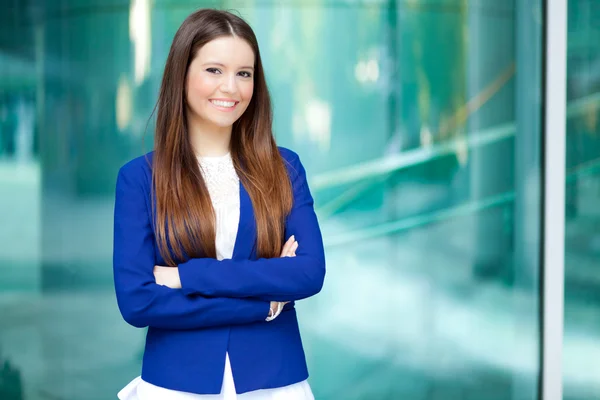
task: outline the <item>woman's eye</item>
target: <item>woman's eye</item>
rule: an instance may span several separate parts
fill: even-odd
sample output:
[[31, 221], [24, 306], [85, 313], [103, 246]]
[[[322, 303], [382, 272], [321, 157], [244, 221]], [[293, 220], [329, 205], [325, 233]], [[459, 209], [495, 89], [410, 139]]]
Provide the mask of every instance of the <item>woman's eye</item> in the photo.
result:
[[243, 71], [239, 73], [242, 77], [249, 78], [253, 75], [251, 73], [246, 71]]
[[220, 73], [220, 70], [216, 68], [207, 68], [206, 70], [207, 72], [215, 74]]

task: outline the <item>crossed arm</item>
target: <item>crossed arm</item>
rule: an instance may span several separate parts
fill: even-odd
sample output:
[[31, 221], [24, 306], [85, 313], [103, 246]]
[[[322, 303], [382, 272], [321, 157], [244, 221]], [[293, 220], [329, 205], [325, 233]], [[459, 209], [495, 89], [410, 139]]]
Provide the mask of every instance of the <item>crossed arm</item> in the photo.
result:
[[294, 235], [296, 241], [303, 244], [297, 251], [296, 256], [270, 259], [242, 260], [190, 259], [176, 268], [181, 288], [177, 289], [162, 285], [161, 278], [156, 278], [154, 258], [156, 251], [148, 204], [147, 177], [139, 165], [129, 165], [121, 169], [117, 181], [115, 212], [114, 258], [113, 262], [115, 285], [118, 305], [125, 320], [136, 327], [153, 326], [162, 328], [187, 329], [263, 321], [269, 312], [272, 301], [294, 301], [311, 296], [319, 292], [322, 286], [325, 273], [324, 254], [321, 235], [302, 165], [297, 158], [291, 164], [296, 173], [291, 177], [294, 194], [294, 206], [286, 222], [286, 237]]
[[196, 294], [218, 297], [245, 298], [256, 298], [264, 300], [293, 301], [309, 297], [319, 292], [323, 284], [325, 273], [325, 261], [322, 237], [313, 205], [313, 200], [307, 184], [304, 168], [297, 157], [292, 160], [291, 178], [294, 201], [292, 209], [285, 222], [285, 237], [294, 236], [296, 241], [302, 245], [298, 247], [296, 256], [253, 260], [236, 260], [228, 259], [220, 261], [209, 258], [193, 258], [177, 266], [182, 291], [187, 295]]
[[[169, 267], [156, 265], [153, 271], [156, 283], [163, 286], [166, 286], [172, 289], [181, 289], [182, 287], [178, 267]], [[280, 255], [281, 258], [286, 257], [295, 257], [299, 245], [294, 236], [292, 235], [284, 245]], [[290, 301], [281, 302], [277, 301], [270, 301], [270, 316], [274, 315], [276, 310], [280, 307], [282, 307]]]

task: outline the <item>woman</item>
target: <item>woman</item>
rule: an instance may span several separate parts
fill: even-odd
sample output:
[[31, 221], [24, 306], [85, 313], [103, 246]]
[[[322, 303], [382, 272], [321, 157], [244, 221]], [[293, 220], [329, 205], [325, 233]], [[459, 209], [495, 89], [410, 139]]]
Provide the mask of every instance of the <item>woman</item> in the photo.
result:
[[135, 327], [148, 327], [141, 377], [136, 378], [119, 393], [119, 399], [287, 399], [314, 399], [306, 379], [308, 374], [293, 301], [312, 296], [321, 290], [325, 274], [325, 263], [322, 239], [302, 164], [294, 152], [276, 146], [271, 129], [272, 116], [269, 97], [256, 38], [248, 24], [231, 13], [213, 10], [200, 10], [187, 17], [175, 35], [166, 64], [159, 95], [154, 152], [131, 161], [119, 170], [116, 191], [114, 249], [114, 277], [118, 304], [124, 319]]

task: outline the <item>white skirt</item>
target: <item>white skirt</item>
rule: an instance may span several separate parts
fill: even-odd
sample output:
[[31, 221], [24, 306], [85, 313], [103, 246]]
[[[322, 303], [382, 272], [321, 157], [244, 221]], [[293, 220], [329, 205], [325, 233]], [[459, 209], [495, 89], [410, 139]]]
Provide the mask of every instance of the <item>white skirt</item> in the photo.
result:
[[235, 387], [228, 353], [226, 359], [222, 388], [220, 394], [212, 395], [204, 395], [186, 392], [176, 391], [159, 387], [144, 381], [139, 376], [132, 381], [119, 392], [117, 396], [121, 400], [315, 400], [307, 380], [301, 382], [280, 388], [268, 389], [263, 389], [244, 393], [237, 395]]

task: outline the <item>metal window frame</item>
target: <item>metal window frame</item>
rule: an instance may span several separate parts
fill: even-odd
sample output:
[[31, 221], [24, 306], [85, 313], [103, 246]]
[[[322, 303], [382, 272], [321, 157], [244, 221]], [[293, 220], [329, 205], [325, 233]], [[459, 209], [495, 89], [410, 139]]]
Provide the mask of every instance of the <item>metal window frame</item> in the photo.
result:
[[544, 107], [543, 152], [543, 211], [542, 279], [542, 303], [541, 338], [542, 342], [541, 367], [541, 388], [540, 399], [545, 400], [563, 400], [563, 376], [562, 372], [564, 319], [564, 272], [565, 254], [564, 250], [565, 230], [566, 125], [566, 86], [567, 0], [546, 0], [545, 5], [544, 65], [543, 100]]

